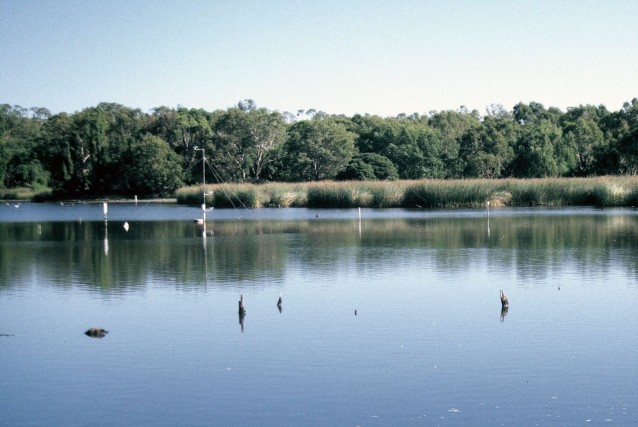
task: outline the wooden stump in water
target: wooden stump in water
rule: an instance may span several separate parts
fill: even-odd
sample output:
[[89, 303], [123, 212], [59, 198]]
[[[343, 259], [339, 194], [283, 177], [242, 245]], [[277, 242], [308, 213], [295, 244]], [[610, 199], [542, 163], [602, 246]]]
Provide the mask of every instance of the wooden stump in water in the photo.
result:
[[507, 297], [503, 290], [500, 290], [500, 297], [502, 305], [502, 308], [508, 308], [509, 306], [509, 302]]
[[244, 330], [244, 320], [246, 312], [243, 301], [243, 293], [241, 293], [240, 296], [238, 312], [239, 316], [239, 322], [241, 327], [241, 331], [243, 334]]
[[239, 314], [241, 315], [245, 315], [245, 309], [243, 301], [243, 293], [240, 294], [239, 307]]

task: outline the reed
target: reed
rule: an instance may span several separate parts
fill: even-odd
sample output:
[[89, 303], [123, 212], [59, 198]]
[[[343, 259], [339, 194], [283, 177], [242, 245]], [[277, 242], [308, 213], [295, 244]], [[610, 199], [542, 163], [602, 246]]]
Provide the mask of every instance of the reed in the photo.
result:
[[473, 207], [483, 206], [488, 201], [495, 200], [494, 205], [504, 204], [503, 200], [507, 200], [509, 196], [505, 190], [507, 189], [506, 181], [494, 180], [452, 180], [448, 181], [434, 180], [428, 180], [414, 183], [406, 188], [403, 201], [403, 206], [408, 207], [435, 208], [450, 208]]
[[628, 190], [625, 202], [625, 206], [638, 207], [638, 185], [636, 185]]
[[50, 189], [43, 187], [34, 188], [22, 187], [17, 187], [19, 188], [0, 189], [0, 199], [5, 200], [27, 200], [34, 199], [41, 195], [44, 196], [51, 193]]
[[313, 183], [308, 186], [308, 198], [307, 203], [308, 207], [321, 208], [329, 207], [338, 208], [349, 208], [354, 207], [353, 202], [355, 198], [353, 192], [354, 188], [339, 183], [329, 182], [324, 182], [320, 183]]
[[264, 206], [271, 207], [303, 207], [307, 205], [307, 188], [305, 184], [277, 183], [270, 183], [262, 185], [260, 188], [263, 193], [263, 200]]
[[176, 199], [178, 204], [193, 205], [197, 205], [202, 203], [204, 190], [200, 184], [195, 186], [191, 186], [179, 188], [176, 192]]
[[362, 185], [357, 193], [356, 201], [357, 207], [384, 208], [398, 207], [402, 206], [402, 202], [405, 190], [404, 191], [405, 184], [398, 181], [371, 181]]
[[262, 207], [260, 196], [257, 186], [249, 184], [243, 184], [231, 187], [227, 185], [222, 185], [215, 188], [212, 190], [213, 195], [212, 206], [216, 208], [257, 208]]
[[[435, 180], [391, 181], [355, 181], [339, 182], [329, 181], [306, 183], [228, 184], [208, 184], [205, 190], [213, 195], [207, 197], [207, 205], [217, 207], [241, 207], [256, 208], [260, 207], [373, 208], [401, 207], [406, 208], [471, 208], [484, 207], [487, 201], [492, 206], [638, 206], [638, 177], [597, 177], [589, 178], [506, 179], [500, 180]], [[204, 190], [201, 185], [182, 188], [176, 194], [178, 203], [196, 205], [201, 204]]]
[[598, 177], [594, 178], [571, 178], [549, 179], [513, 180], [510, 184], [513, 206], [537, 206], [541, 205], [552, 206], [578, 205], [585, 206], [631, 206], [629, 196], [638, 184], [638, 179], [631, 177]]

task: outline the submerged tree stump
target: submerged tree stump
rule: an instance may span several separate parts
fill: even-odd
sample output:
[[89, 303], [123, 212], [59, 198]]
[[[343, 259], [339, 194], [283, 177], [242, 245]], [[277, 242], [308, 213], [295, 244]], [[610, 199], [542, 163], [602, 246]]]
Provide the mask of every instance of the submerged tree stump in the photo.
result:
[[500, 290], [500, 296], [502, 307], [504, 309], [509, 307], [509, 302], [507, 297], [503, 290]]
[[85, 333], [87, 336], [94, 338], [103, 338], [109, 332], [105, 330], [106, 329], [92, 327], [88, 329]]
[[244, 316], [246, 311], [245, 309], [243, 299], [243, 293], [240, 294], [239, 307], [239, 314], [243, 316], [243, 314]]

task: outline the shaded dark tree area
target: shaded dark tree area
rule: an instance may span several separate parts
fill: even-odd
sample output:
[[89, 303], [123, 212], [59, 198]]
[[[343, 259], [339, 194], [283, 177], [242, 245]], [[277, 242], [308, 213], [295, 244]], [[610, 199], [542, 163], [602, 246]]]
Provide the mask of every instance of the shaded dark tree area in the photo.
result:
[[458, 111], [434, 111], [424, 115], [416, 114], [385, 118], [371, 115], [337, 116], [314, 110], [281, 113], [258, 107], [252, 100], [240, 101], [236, 107], [211, 112], [197, 109], [159, 107], [147, 112], [112, 103], [102, 103], [75, 113], [52, 114], [45, 108], [0, 105], [0, 188], [30, 187], [36, 189], [51, 188], [55, 193], [66, 196], [130, 195], [149, 196], [170, 196], [179, 186], [201, 183], [204, 171], [206, 182], [243, 182], [341, 180], [379, 180], [416, 179], [576, 177], [604, 175], [638, 175], [638, 99], [634, 99], [613, 113], [605, 107], [588, 105], [569, 108], [566, 112], [534, 102], [516, 104], [510, 112], [499, 105], [490, 105], [484, 114], [461, 107]]

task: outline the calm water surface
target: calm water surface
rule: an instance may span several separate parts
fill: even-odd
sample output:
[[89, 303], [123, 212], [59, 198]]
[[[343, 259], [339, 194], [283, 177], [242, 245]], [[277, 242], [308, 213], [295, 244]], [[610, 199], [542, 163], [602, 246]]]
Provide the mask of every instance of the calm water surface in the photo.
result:
[[[100, 205], [22, 204], [0, 204], [0, 424], [9, 425], [502, 425], [638, 425], [638, 211], [631, 209], [499, 209], [490, 211], [362, 210], [328, 210], [284, 209], [208, 211], [205, 229], [192, 220], [202, 216], [198, 209], [173, 205], [110, 205], [106, 222]], [[88, 338], [83, 332], [94, 325], [110, 331], [103, 339]], [[502, 314], [498, 291], [503, 288], [510, 298], [510, 310]], [[243, 293], [247, 312], [242, 320], [238, 314], [239, 293]], [[284, 302], [280, 313], [276, 305], [280, 294]]]

